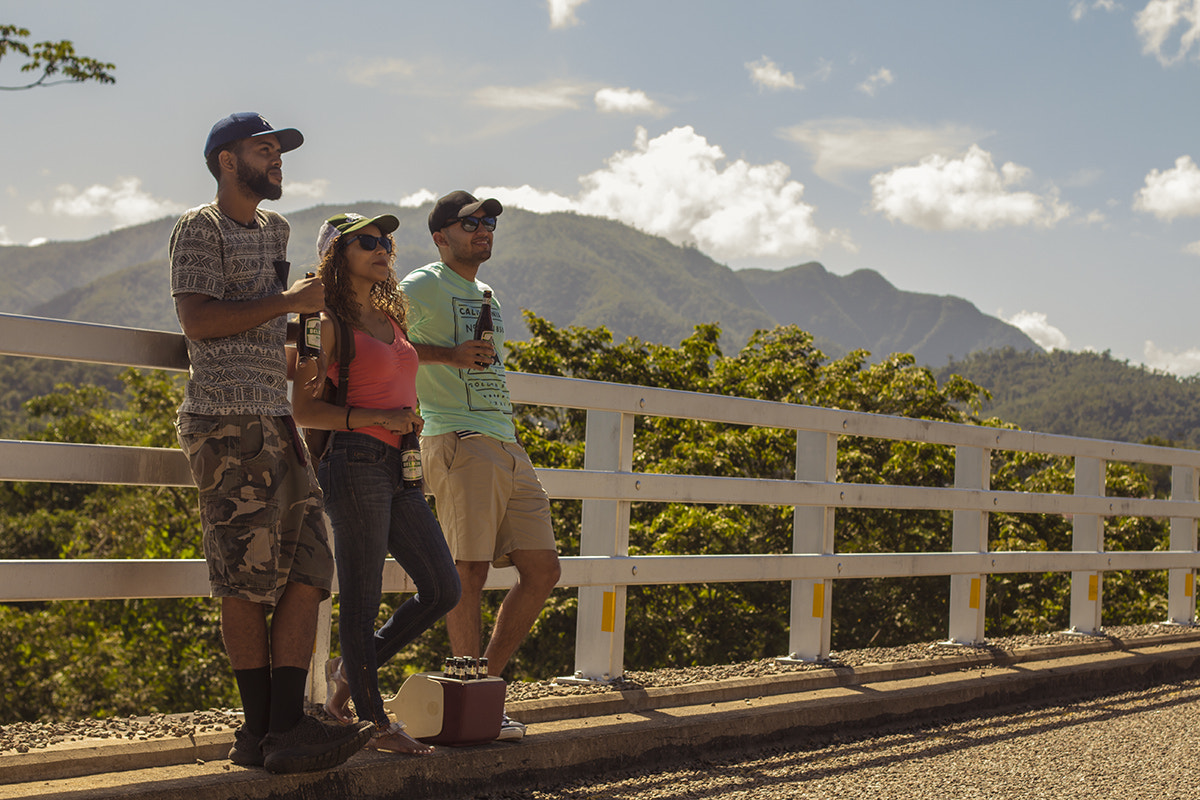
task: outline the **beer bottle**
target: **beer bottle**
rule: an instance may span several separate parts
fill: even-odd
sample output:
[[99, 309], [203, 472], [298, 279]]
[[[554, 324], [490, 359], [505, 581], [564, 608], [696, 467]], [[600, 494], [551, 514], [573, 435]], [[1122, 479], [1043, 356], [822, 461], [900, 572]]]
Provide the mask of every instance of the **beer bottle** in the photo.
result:
[[406, 488], [421, 488], [423, 480], [423, 471], [419, 438], [415, 430], [411, 430], [407, 433], [403, 434], [400, 441], [401, 461], [401, 476], [403, 484]]
[[[475, 326], [474, 337], [477, 340], [493, 341], [494, 327], [492, 316], [492, 294], [491, 290], [484, 290], [480, 310]], [[475, 362], [481, 368], [485, 368], [498, 361], [498, 357], [494, 353], [491, 362]]]
[[481, 679], [485, 679], [489, 677], [488, 658], [486, 657], [480, 657], [478, 661], [478, 672], [477, 677]]
[[[321, 347], [321, 317], [320, 312], [299, 314], [299, 324], [300, 330], [297, 340], [297, 351], [300, 360], [315, 358], [319, 355]], [[307, 278], [315, 277], [315, 273], [310, 271], [305, 274]]]

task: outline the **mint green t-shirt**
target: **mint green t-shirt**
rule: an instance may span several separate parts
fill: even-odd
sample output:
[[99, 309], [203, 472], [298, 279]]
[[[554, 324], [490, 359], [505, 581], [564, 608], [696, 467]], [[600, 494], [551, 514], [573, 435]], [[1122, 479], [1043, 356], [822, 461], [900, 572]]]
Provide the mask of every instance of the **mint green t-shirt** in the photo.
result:
[[[463, 370], [440, 364], [420, 364], [417, 375], [417, 389], [421, 414], [425, 420], [423, 435], [433, 436], [464, 430], [482, 433], [507, 442], [515, 441], [511, 403], [503, 363], [506, 354], [503, 317], [499, 303], [492, 297], [493, 338], [498, 360], [486, 368]], [[450, 347], [474, 338], [474, 329], [487, 285], [478, 281], [468, 281], [440, 261], [413, 271], [399, 283], [408, 300], [408, 337], [414, 343]]]

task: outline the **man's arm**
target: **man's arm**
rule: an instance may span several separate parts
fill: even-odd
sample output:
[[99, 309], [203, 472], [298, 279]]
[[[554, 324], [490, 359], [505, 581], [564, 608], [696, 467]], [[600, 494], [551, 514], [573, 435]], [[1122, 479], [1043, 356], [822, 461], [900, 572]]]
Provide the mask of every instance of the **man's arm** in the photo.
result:
[[411, 342], [417, 353], [421, 364], [442, 364], [461, 369], [477, 369], [492, 364], [496, 351], [491, 343], [485, 340], [469, 340], [452, 347], [448, 347]]
[[229, 301], [198, 293], [181, 294], [176, 299], [179, 318], [185, 337], [194, 340], [210, 339], [236, 335], [261, 325], [277, 317], [291, 312], [306, 313], [321, 311], [324, 306], [324, 291], [320, 278], [301, 278], [282, 293], [248, 301]]

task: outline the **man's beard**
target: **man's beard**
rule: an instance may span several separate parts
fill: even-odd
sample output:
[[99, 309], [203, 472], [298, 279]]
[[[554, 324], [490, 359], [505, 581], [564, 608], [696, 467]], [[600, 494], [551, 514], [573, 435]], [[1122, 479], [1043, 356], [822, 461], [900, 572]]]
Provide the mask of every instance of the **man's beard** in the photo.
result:
[[282, 195], [282, 186], [272, 183], [266, 171], [255, 173], [250, 167], [239, 160], [237, 164], [237, 177], [240, 184], [252, 194], [266, 200], [279, 200]]

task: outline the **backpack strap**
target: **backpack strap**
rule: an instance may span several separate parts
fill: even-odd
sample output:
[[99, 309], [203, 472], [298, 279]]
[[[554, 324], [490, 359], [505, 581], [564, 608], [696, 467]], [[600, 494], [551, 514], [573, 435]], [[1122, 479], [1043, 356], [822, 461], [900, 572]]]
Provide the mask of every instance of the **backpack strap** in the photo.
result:
[[338, 382], [333, 400], [334, 405], [345, 406], [348, 393], [349, 375], [350, 365], [355, 356], [355, 345], [353, 331], [348, 323], [327, 309], [326, 313], [335, 324], [337, 334]]

